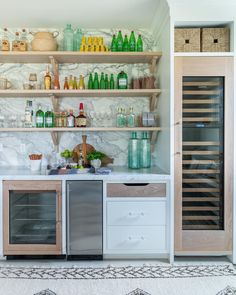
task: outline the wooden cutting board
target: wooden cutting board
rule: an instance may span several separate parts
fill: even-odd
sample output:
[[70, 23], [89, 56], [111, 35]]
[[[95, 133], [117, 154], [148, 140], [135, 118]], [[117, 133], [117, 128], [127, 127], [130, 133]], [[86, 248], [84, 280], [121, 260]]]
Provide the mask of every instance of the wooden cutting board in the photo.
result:
[[78, 162], [80, 154], [80, 151], [82, 151], [83, 158], [84, 160], [84, 164], [88, 164], [87, 158], [87, 154], [95, 150], [95, 148], [91, 145], [86, 142], [87, 141], [87, 137], [86, 135], [82, 135], [82, 143], [77, 145], [73, 150], [73, 160], [76, 162]]

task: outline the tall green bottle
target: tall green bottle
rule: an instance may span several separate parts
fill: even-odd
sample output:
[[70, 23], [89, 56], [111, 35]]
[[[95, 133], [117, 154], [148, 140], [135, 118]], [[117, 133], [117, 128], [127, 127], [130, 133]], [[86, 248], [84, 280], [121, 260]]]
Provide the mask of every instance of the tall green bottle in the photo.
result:
[[110, 86], [109, 88], [111, 89], [115, 89], [115, 85], [114, 76], [115, 75], [111, 74], [110, 79], [110, 84], [109, 82]]
[[147, 168], [151, 167], [151, 147], [150, 138], [149, 140], [147, 132], [143, 132], [142, 137], [140, 144], [140, 167], [143, 168]]
[[129, 51], [133, 52], [136, 51], [136, 41], [134, 33], [134, 31], [131, 31], [131, 34], [129, 40]]
[[100, 81], [100, 89], [105, 89], [105, 81], [104, 74], [102, 71]]
[[129, 139], [128, 148], [128, 167], [132, 169], [139, 169], [140, 167], [140, 141], [137, 137], [137, 132], [132, 132], [131, 134], [131, 138]]
[[112, 38], [111, 47], [111, 51], [114, 52], [117, 50], [117, 44], [116, 35], [114, 34]]
[[143, 52], [143, 43], [141, 35], [139, 34], [137, 41], [137, 51], [139, 52]]
[[117, 45], [116, 48], [118, 52], [123, 51], [123, 39], [121, 30], [120, 29], [117, 36], [116, 45]]
[[105, 89], [109, 89], [109, 83], [108, 78], [108, 74], [105, 74]]
[[54, 115], [52, 111], [50, 110], [52, 109], [48, 107], [47, 111], [45, 113], [45, 127], [51, 128], [49, 127], [54, 127]]
[[43, 113], [40, 103], [38, 106], [38, 109], [36, 113], [36, 127], [39, 128], [43, 128], [44, 126], [44, 111]]
[[91, 74], [90, 72], [88, 84], [88, 89], [93, 89], [94, 87], [92, 72]]
[[121, 49], [125, 52], [129, 51], [129, 43], [127, 35], [125, 35], [123, 43], [123, 48]]
[[99, 89], [99, 85], [98, 74], [99, 73], [95, 72], [93, 85], [93, 89]]

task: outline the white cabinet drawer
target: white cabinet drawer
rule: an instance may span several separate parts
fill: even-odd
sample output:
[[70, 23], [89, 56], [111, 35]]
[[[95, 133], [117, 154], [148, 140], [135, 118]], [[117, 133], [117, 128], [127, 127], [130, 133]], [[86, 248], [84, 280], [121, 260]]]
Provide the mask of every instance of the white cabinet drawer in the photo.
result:
[[125, 225], [129, 226], [138, 225], [166, 225], [166, 202], [164, 201], [154, 202], [156, 201], [150, 202], [135, 202], [131, 201], [119, 202], [112, 202], [107, 201], [107, 225]]
[[115, 198], [118, 197], [153, 197], [151, 198], [158, 197], [166, 197], [166, 183], [108, 183], [107, 186], [107, 197]]
[[137, 227], [117, 226], [107, 226], [107, 250], [145, 250], [160, 251], [166, 250], [166, 226], [141, 226]]

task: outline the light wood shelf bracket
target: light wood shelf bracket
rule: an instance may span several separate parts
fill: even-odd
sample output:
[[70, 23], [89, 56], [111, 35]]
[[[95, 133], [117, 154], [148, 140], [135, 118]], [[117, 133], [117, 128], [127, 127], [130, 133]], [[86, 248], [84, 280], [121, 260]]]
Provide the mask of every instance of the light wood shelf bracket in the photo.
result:
[[153, 112], [154, 112], [157, 106], [157, 100], [158, 94], [154, 94], [151, 96], [150, 103], [150, 111]]
[[55, 97], [57, 96], [54, 95], [50, 95], [51, 101], [52, 101], [53, 109], [54, 112], [58, 112], [59, 110], [59, 99]]
[[53, 74], [55, 75], [56, 73], [58, 76], [58, 62], [55, 57], [50, 55], [49, 57], [51, 65], [52, 65]]
[[50, 132], [54, 147], [55, 151], [57, 151], [58, 153], [59, 147], [59, 139], [60, 141], [59, 133], [55, 131], [51, 131], [53, 132]]
[[155, 144], [157, 140], [158, 131], [151, 131], [151, 151], [154, 152], [155, 146]]
[[153, 74], [156, 72], [157, 64], [157, 63], [159, 59], [157, 56], [154, 56], [152, 59], [150, 66], [150, 73]]

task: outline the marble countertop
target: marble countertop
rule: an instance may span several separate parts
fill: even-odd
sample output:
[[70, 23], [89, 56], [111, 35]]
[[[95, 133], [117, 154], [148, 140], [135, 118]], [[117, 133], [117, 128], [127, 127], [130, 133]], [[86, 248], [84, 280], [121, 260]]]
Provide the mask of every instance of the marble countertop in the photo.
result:
[[138, 170], [131, 169], [126, 168], [128, 167], [123, 167], [115, 166], [117, 167], [112, 167], [113, 171], [107, 175], [98, 175], [91, 173], [74, 174], [54, 175], [48, 175], [46, 170], [42, 170], [39, 172], [33, 172], [29, 169], [25, 167], [12, 167], [0, 168], [0, 180], [69, 180], [80, 180], [78, 179], [85, 180], [104, 180], [108, 181], [112, 180], [141, 181], [151, 181], [166, 180], [170, 178], [170, 174], [164, 172], [158, 167], [154, 167], [146, 169], [136, 169]]

